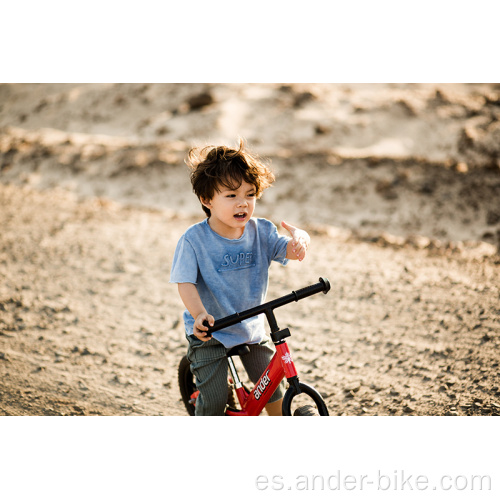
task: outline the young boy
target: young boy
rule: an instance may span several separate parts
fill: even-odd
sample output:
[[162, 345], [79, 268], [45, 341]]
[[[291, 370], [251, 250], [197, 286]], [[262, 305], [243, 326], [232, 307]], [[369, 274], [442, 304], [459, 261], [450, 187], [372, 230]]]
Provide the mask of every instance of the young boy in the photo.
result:
[[[195, 415], [224, 415], [227, 398], [227, 350], [236, 345], [249, 344], [250, 353], [240, 358], [250, 378], [255, 384], [274, 354], [274, 347], [265, 333], [264, 319], [262, 315], [244, 321], [228, 329], [215, 332], [212, 338], [206, 336], [207, 327], [203, 325], [204, 320], [213, 327], [214, 320], [259, 305], [265, 301], [268, 285], [268, 270], [272, 260], [286, 265], [289, 259], [303, 261], [310, 242], [309, 235], [304, 231], [284, 222], [280, 223], [292, 236], [280, 236], [275, 225], [266, 219], [252, 217], [256, 203], [262, 192], [274, 182], [274, 175], [259, 159], [244, 149], [244, 143], [240, 141], [238, 150], [222, 146], [190, 151], [187, 163], [192, 168], [191, 179], [194, 192], [198, 196], [207, 219], [190, 227], [179, 240], [173, 259], [170, 282], [177, 283], [180, 296], [186, 308], [183, 316], [189, 345], [188, 356], [199, 393]], [[284, 392], [284, 381], [265, 406], [269, 415], [281, 415], [281, 405]]]

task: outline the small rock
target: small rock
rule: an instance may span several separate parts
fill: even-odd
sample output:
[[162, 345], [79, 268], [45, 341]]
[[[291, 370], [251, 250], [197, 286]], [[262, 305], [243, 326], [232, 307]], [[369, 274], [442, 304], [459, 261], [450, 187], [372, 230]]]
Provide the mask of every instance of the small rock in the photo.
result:
[[355, 382], [355, 383], [348, 385], [344, 388], [344, 391], [348, 393], [350, 392], [355, 393], [359, 391], [361, 387], [361, 385], [359, 382]]
[[486, 219], [486, 223], [489, 225], [495, 225], [499, 223], [500, 221], [500, 209], [495, 209], [497, 210], [490, 210], [487, 212]]
[[324, 125], [319, 124], [317, 124], [314, 130], [317, 135], [322, 135], [327, 133], [330, 132], [330, 129]]
[[200, 109], [213, 103], [214, 99], [212, 95], [208, 92], [203, 92], [193, 96], [189, 98], [187, 102], [191, 111], [194, 110]]
[[294, 107], [299, 107], [306, 103], [311, 101], [315, 99], [315, 95], [308, 91], [304, 91], [306, 92], [301, 92], [294, 96]]

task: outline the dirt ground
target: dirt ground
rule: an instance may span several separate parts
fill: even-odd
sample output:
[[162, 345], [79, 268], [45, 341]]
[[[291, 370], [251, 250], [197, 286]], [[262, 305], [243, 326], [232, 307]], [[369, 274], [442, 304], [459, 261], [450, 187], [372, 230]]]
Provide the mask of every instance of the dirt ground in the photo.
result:
[[271, 266], [269, 299], [328, 277], [333, 289], [276, 311], [280, 326], [292, 328], [290, 344], [301, 380], [315, 386], [324, 396], [331, 415], [500, 415], [500, 86], [488, 84], [369, 85], [339, 84], [3, 84], [0, 91], [0, 415], [185, 415], [177, 384], [177, 365], [186, 348], [182, 322], [182, 305], [174, 285], [168, 283], [171, 261], [177, 240], [188, 227], [204, 216], [191, 189], [184, 157], [191, 146], [220, 143], [232, 144], [242, 135], [254, 151], [270, 160], [278, 179], [258, 203], [256, 214], [278, 223], [283, 219], [307, 229], [313, 241], [305, 262]]

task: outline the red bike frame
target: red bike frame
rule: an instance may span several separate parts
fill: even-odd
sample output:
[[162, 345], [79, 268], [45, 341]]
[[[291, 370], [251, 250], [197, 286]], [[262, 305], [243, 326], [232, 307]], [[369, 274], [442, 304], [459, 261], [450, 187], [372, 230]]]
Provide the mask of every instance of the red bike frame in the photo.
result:
[[258, 416], [262, 411], [275, 391], [278, 387], [283, 378], [289, 379], [293, 377], [297, 377], [297, 372], [289, 349], [287, 343], [284, 341], [276, 345], [276, 352], [265, 370], [253, 389], [250, 393], [242, 386], [236, 389], [237, 396], [242, 410], [237, 410], [229, 408], [226, 411], [226, 415], [233, 416]]

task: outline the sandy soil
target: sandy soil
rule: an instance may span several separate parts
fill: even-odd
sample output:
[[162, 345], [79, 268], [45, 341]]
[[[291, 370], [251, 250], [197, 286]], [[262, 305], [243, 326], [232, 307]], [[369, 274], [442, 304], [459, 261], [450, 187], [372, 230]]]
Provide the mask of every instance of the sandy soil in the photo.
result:
[[192, 192], [183, 159], [190, 146], [223, 142], [234, 145], [237, 135], [244, 136], [254, 150], [271, 161], [279, 179], [258, 204], [257, 214], [279, 223], [282, 217], [307, 229], [314, 240], [305, 262], [271, 267], [270, 299], [315, 282], [320, 275], [331, 279], [332, 291], [278, 310], [280, 325], [292, 328], [290, 344], [302, 380], [316, 386], [324, 396], [332, 415], [500, 415], [499, 347], [500, 343], [500, 87], [493, 85], [439, 85], [173, 84], [13, 85], [0, 85], [0, 415], [184, 415], [177, 385], [177, 364], [186, 347], [181, 320], [182, 306], [175, 287], [168, 284], [172, 254], [180, 234], [204, 216]]

